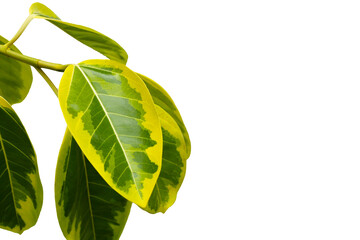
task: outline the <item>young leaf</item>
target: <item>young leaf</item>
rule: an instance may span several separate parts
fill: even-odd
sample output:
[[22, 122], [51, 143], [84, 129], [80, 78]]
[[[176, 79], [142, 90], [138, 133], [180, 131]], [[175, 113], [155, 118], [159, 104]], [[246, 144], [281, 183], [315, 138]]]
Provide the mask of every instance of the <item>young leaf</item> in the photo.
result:
[[47, 18], [57, 20], [61, 20], [54, 12], [44, 5], [40, 3], [37, 2], [32, 4], [29, 10], [29, 13], [35, 17], [47, 19]]
[[[27, 95], [30, 89], [32, 82], [32, 73], [29, 65], [15, 60], [4, 55], [0, 54], [0, 96], [4, 97], [7, 101], [11, 104], [19, 103], [23, 101]], [[0, 44], [4, 44], [9, 41], [0, 36]], [[20, 51], [13, 45], [9, 48], [13, 51], [20, 53]]]
[[156, 109], [161, 122], [163, 138], [163, 144], [162, 167], [159, 177], [145, 210], [151, 213], [163, 212], [164, 214], [167, 209], [173, 205], [176, 199], [177, 193], [183, 181], [185, 174], [187, 154], [186, 149], [186, 145], [183, 134], [176, 121], [164, 110], [160, 107], [156, 105]]
[[179, 111], [176, 106], [174, 102], [168, 93], [158, 84], [154, 81], [147, 77], [138, 73], [137, 73], [139, 77], [143, 80], [147, 87], [152, 97], [155, 104], [157, 105], [169, 114], [175, 121], [181, 130], [183, 134], [186, 145], [186, 151], [187, 153], [185, 158], [187, 159], [190, 155], [191, 149], [191, 144], [190, 140], [189, 135], [186, 128]]
[[34, 3], [30, 8], [29, 13], [35, 18], [39, 18], [44, 19], [48, 21], [62, 30], [77, 40], [107, 57], [109, 59], [118, 61], [124, 64], [127, 62], [128, 56], [125, 50], [116, 42], [110, 38], [90, 28], [62, 21], [61, 21], [59, 17], [48, 8], [44, 5], [40, 3]]
[[109, 60], [90, 60], [76, 65], [70, 65], [65, 71], [60, 83], [59, 92], [59, 99], [62, 111], [70, 131], [84, 153], [95, 168], [110, 186], [124, 197], [142, 207], [146, 206], [160, 172], [162, 157], [162, 136], [161, 127], [152, 98], [143, 81], [133, 72], [121, 63]]
[[4, 98], [0, 97], [0, 188], [0, 228], [6, 229], [19, 234], [35, 225], [39, 216], [42, 205], [43, 192], [38, 170], [36, 158], [34, 150], [26, 132], [20, 120], [14, 111]]
[[106, 240], [118, 240], [125, 226], [131, 207], [131, 203], [121, 196], [108, 185], [97, 172], [89, 162], [68, 130], [67, 129], [60, 151], [56, 170], [55, 191], [56, 207], [60, 226], [66, 239], [85, 240], [93, 240], [97, 239]]

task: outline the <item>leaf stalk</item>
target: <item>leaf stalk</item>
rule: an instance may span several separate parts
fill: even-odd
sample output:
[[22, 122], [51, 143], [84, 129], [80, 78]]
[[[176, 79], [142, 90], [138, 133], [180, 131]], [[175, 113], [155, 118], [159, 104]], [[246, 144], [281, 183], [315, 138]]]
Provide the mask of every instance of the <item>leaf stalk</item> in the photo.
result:
[[22, 34], [25, 30], [29, 24], [33, 19], [33, 16], [31, 15], [29, 15], [24, 22], [18, 31], [10, 41], [5, 44], [5, 48], [7, 49], [16, 42], [16, 41]]
[[44, 79], [48, 84], [53, 91], [58, 98], [58, 90], [56, 86], [54, 84], [46, 74], [41, 68], [35, 67], [35, 68], [38, 72]]

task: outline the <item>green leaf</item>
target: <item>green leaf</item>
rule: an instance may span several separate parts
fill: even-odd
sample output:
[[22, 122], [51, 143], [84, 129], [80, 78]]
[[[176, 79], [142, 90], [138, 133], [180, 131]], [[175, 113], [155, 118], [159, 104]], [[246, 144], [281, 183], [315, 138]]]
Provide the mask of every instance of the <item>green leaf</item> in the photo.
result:
[[61, 20], [54, 12], [44, 5], [40, 3], [35, 3], [33, 4], [32, 4], [29, 10], [29, 13], [35, 17], [41, 18], [40, 17], [47, 19], [46, 18], [52, 19]]
[[68, 130], [67, 129], [60, 151], [56, 170], [55, 191], [56, 207], [60, 226], [66, 239], [91, 240], [99, 239], [104, 240], [118, 240], [125, 226], [131, 207], [131, 203], [121, 196], [108, 185], [97, 172], [89, 162]]
[[169, 114], [175, 121], [183, 134], [186, 146], [186, 159], [190, 156], [191, 150], [191, 144], [190, 140], [189, 135], [186, 128], [179, 111], [176, 106], [174, 102], [168, 93], [158, 84], [154, 81], [147, 77], [138, 73], [138, 75], [144, 82], [149, 90], [155, 104], [157, 105]]
[[70, 65], [65, 71], [60, 83], [59, 92], [59, 100], [66, 122], [71, 133], [88, 159], [99, 173], [111, 187], [127, 199], [142, 207], [146, 206], [160, 172], [162, 157], [162, 135], [160, 122], [152, 98], [143, 81], [133, 72], [121, 63], [109, 60], [90, 60], [76, 65]]
[[160, 107], [156, 105], [156, 109], [161, 122], [163, 138], [163, 144], [162, 167], [159, 177], [145, 210], [151, 213], [163, 212], [164, 214], [167, 209], [173, 205], [176, 199], [177, 193], [185, 177], [186, 161], [188, 156], [184, 136], [177, 123], [171, 115]]
[[24, 231], [35, 225], [39, 216], [42, 205], [43, 195], [42, 186], [40, 180], [35, 153], [28, 136], [20, 120], [14, 111], [4, 98], [0, 97], [0, 188], [0, 227], [7, 230], [20, 234]]
[[177, 193], [184, 179], [186, 167], [186, 161], [190, 155], [191, 149], [191, 145], [188, 133], [182, 119], [179, 111], [174, 102], [166, 91], [158, 84], [144, 75], [138, 74], [145, 83], [148, 88], [156, 106], [156, 109], [162, 126], [163, 142], [163, 155], [162, 168], [158, 180], [145, 210], [151, 213], [164, 212], [173, 205], [176, 199]]
[[40, 3], [34, 3], [30, 8], [29, 12], [34, 18], [38, 18], [45, 19], [59, 28], [77, 40], [102, 54], [108, 58], [126, 64], [128, 56], [125, 50], [116, 42], [110, 38], [90, 28], [62, 21], [61, 21], [59, 17], [48, 8], [44, 5]]
[[[23, 101], [27, 95], [30, 89], [32, 82], [32, 74], [30, 66], [24, 63], [15, 60], [4, 55], [0, 54], [0, 96], [4, 97], [7, 101], [11, 104], [19, 103]], [[9, 41], [0, 36], [0, 44], [4, 44]], [[13, 45], [9, 48], [13, 51], [20, 53], [20, 51]]]

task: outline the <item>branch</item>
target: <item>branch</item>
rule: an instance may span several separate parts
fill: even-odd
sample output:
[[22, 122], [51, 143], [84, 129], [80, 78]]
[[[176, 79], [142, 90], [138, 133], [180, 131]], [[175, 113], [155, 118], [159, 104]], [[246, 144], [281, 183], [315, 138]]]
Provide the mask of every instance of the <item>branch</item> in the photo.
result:
[[9, 49], [8, 50], [6, 45], [0, 45], [0, 54], [2, 54], [9, 57], [28, 64], [36, 68], [43, 68], [50, 69], [56, 71], [64, 72], [68, 65], [64, 65], [45, 61], [30, 57], [13, 51]]

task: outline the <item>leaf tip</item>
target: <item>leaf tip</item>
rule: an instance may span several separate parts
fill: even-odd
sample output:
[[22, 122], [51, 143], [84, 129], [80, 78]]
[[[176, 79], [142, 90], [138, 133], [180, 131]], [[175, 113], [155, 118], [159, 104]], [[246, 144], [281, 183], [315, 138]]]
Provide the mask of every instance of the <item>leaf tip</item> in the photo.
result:
[[34, 15], [42, 17], [55, 19], [60, 20], [61, 20], [55, 13], [46, 6], [43, 4], [38, 2], [34, 2], [30, 7], [29, 11], [30, 15]]

